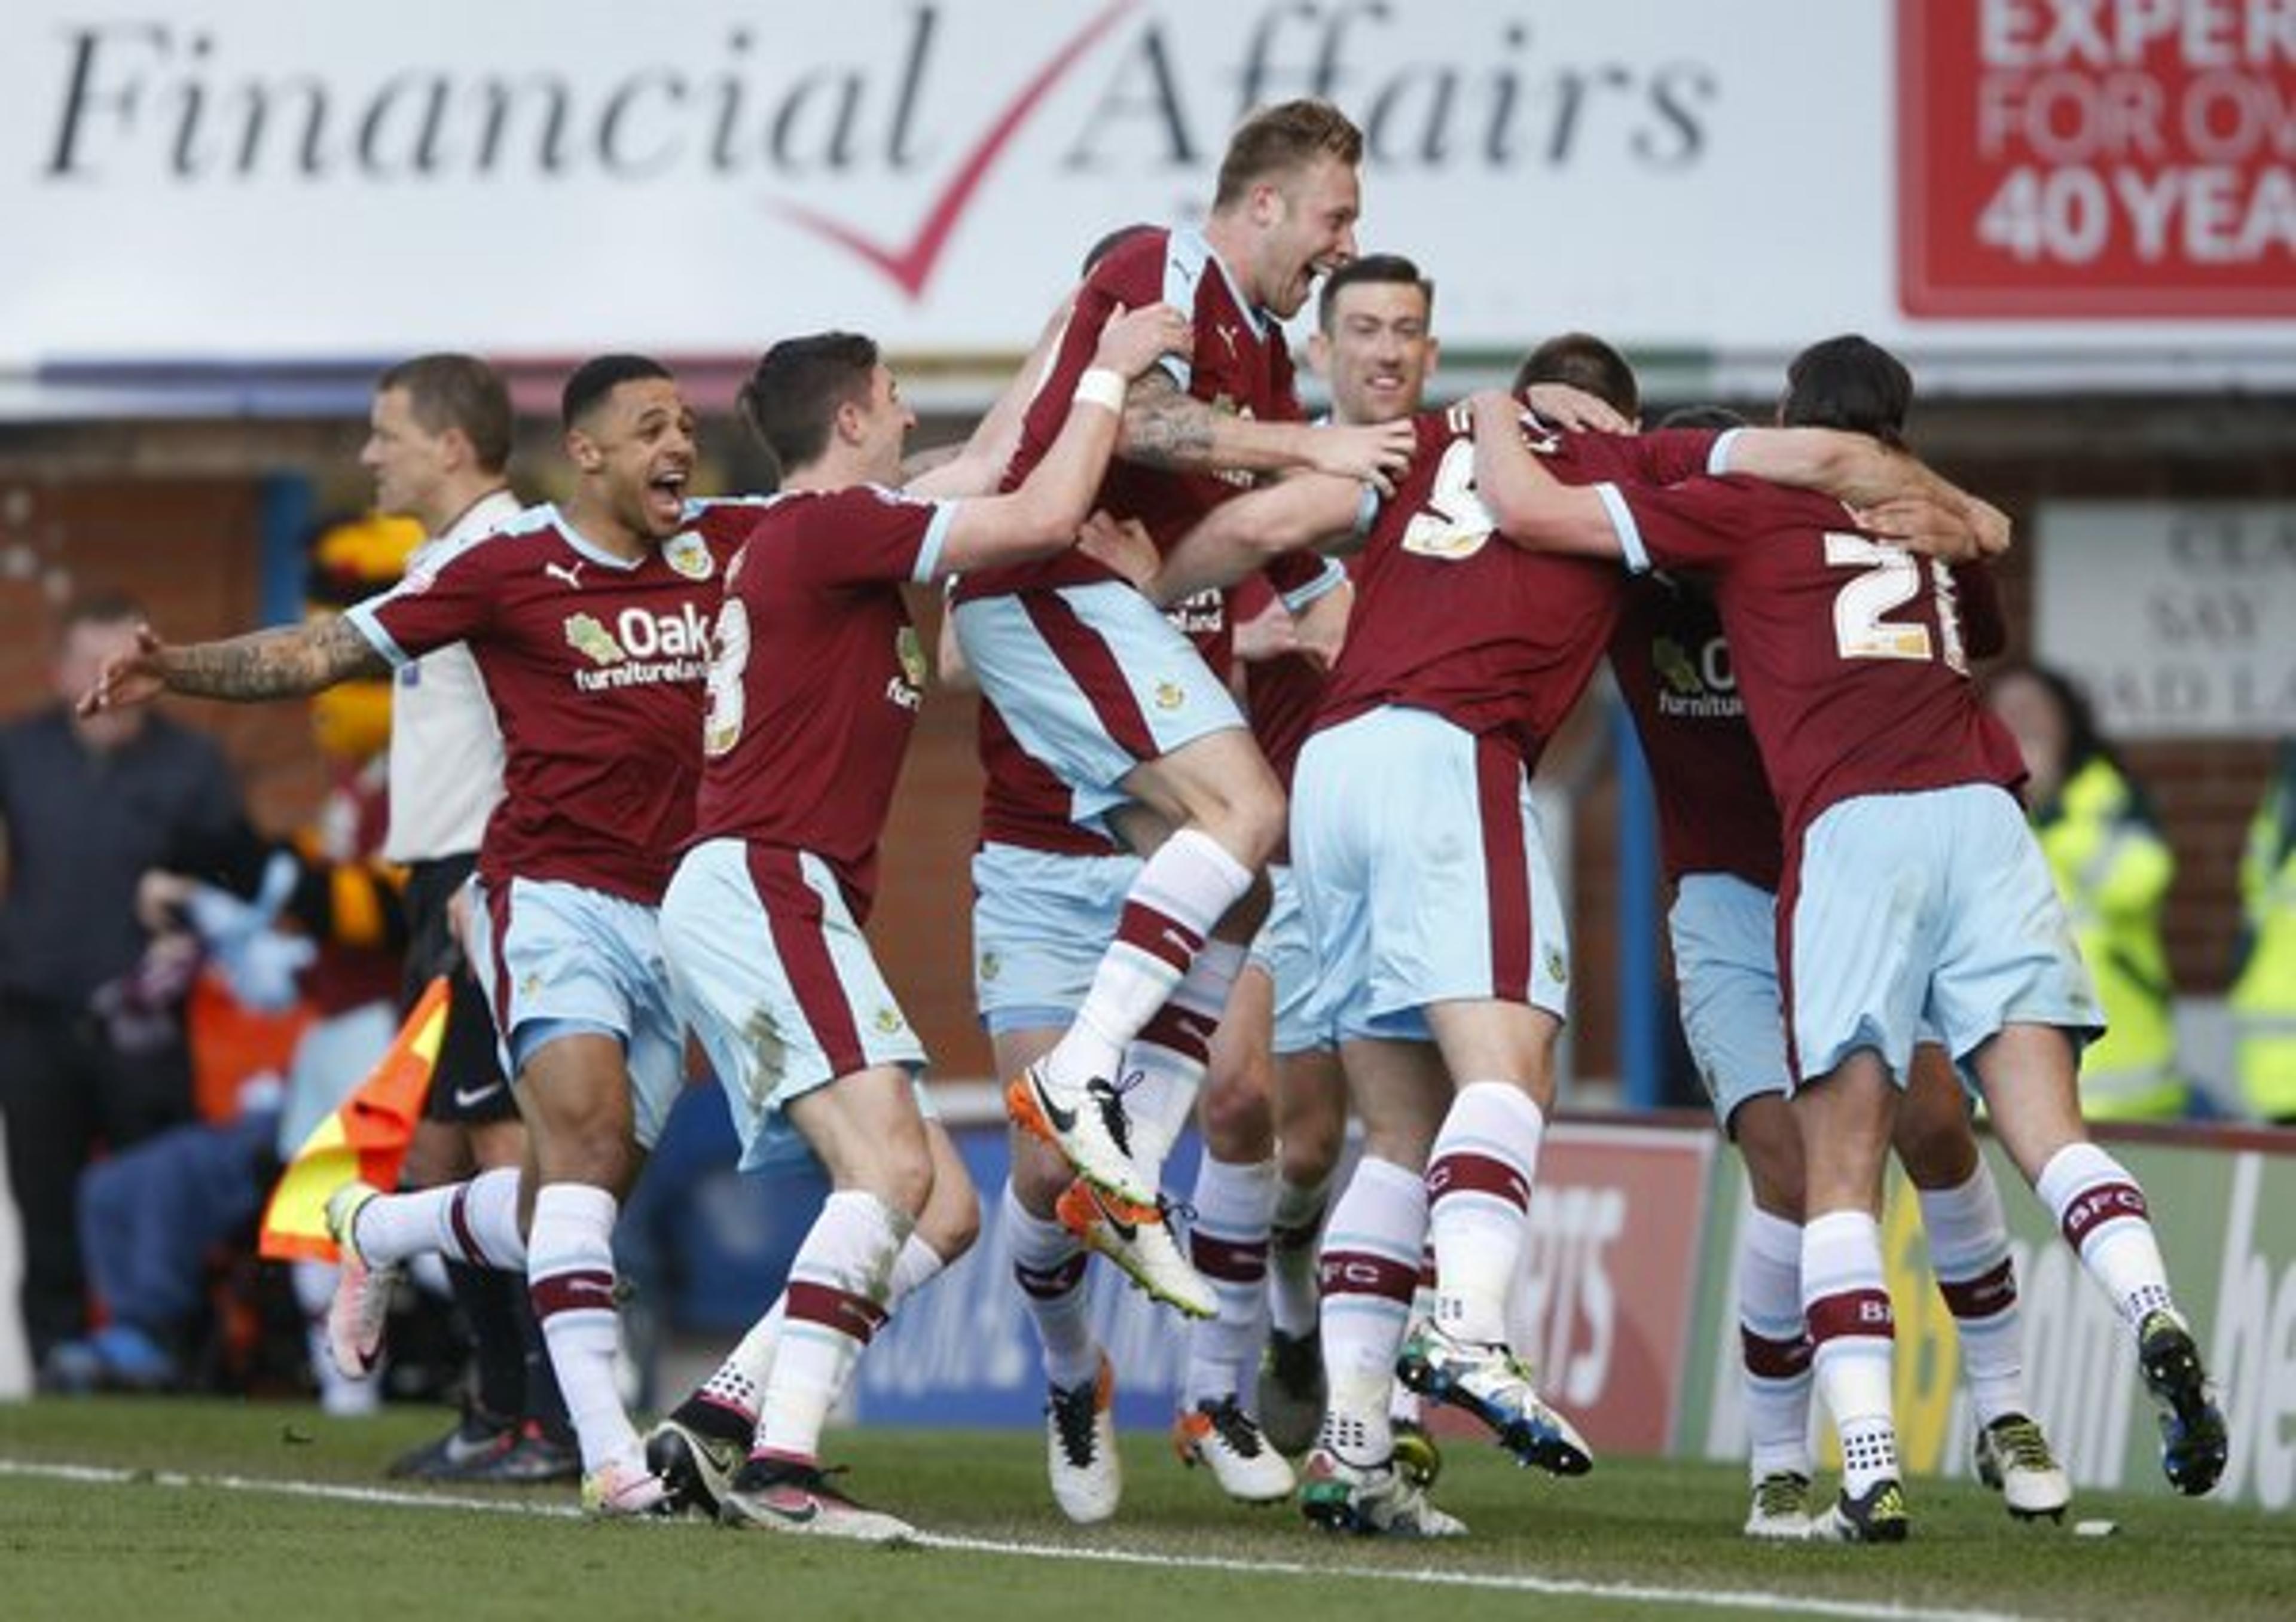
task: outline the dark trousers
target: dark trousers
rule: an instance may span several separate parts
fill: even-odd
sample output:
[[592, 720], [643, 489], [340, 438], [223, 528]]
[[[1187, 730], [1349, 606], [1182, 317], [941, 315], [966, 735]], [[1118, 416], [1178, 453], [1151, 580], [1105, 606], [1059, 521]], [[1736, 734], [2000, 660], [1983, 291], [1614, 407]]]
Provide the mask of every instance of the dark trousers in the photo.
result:
[[55, 1343], [84, 1334], [86, 1286], [78, 1231], [76, 1197], [80, 1174], [100, 1148], [119, 1149], [185, 1119], [190, 1114], [191, 1080], [188, 1052], [180, 1037], [152, 1053], [127, 1053], [114, 1048], [102, 1022], [83, 1011], [22, 998], [0, 999], [0, 1119], [4, 1119], [7, 1173], [22, 1228], [25, 1270], [20, 1305], [35, 1363]]

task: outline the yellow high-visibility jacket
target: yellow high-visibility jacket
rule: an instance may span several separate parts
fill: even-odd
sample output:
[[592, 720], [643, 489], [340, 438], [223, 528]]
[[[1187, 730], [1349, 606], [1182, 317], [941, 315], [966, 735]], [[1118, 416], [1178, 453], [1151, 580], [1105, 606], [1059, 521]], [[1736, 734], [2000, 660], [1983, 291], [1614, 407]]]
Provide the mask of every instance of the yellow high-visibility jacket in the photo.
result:
[[2250, 1110], [2262, 1118], [2296, 1122], [2296, 741], [2284, 744], [2271, 784], [2249, 831], [2241, 874], [2244, 929], [2229, 1002], [2235, 1019], [2236, 1064], [2243, 1098]]
[[2032, 821], [2070, 919], [2080, 951], [2094, 977], [2109, 1029], [2082, 1056], [2080, 1084], [2083, 1112], [2092, 1119], [2160, 1119], [2178, 1118], [2186, 1109], [2186, 1084], [2177, 1066], [2171, 984], [2159, 925], [2176, 862], [2141, 796], [2108, 758], [2096, 755], [2073, 773], [2050, 803], [2037, 809]]

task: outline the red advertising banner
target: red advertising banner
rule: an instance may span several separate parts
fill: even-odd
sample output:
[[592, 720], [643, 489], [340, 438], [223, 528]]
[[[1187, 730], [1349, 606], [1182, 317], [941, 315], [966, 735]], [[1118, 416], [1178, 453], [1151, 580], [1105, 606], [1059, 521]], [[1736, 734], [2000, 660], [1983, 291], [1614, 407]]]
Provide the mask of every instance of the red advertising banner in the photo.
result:
[[1900, 299], [1908, 315], [1949, 317], [2246, 317], [2296, 315], [2296, 8], [2283, 0], [1898, 0]]
[[1542, 1147], [1523, 1262], [1510, 1310], [1513, 1345], [1533, 1363], [1540, 1395], [1569, 1414], [1597, 1451], [1656, 1454], [1666, 1448], [1683, 1377], [1714, 1133], [1702, 1127], [1675, 1129], [1562, 1122], [1551, 1128]]

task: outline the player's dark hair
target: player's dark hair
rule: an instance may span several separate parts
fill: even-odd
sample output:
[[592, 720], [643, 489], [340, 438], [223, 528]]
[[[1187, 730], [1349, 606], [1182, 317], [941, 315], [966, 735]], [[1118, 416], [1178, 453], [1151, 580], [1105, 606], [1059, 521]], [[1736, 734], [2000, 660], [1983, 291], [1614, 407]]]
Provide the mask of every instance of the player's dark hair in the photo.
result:
[[571, 430], [622, 383], [652, 379], [672, 380], [672, 374], [663, 365], [649, 357], [632, 354], [606, 354], [583, 362], [568, 379], [562, 394], [562, 424]]
[[414, 356], [386, 369], [375, 384], [376, 394], [396, 389], [406, 393], [412, 415], [426, 432], [435, 437], [457, 429], [464, 435], [480, 470], [492, 475], [504, 471], [511, 455], [513, 417], [508, 391], [498, 374], [482, 360], [467, 354], [437, 353]]
[[1826, 427], [1866, 434], [1888, 445], [1902, 447], [1905, 422], [1914, 396], [1910, 373], [1893, 354], [1859, 335], [1849, 334], [1827, 340], [1807, 348], [1790, 363], [1786, 393], [1781, 403], [1779, 419], [1783, 425]]
[[1570, 332], [1547, 339], [1532, 350], [1518, 368], [1512, 389], [1518, 395], [1535, 383], [1558, 383], [1571, 386], [1603, 401], [1630, 421], [1640, 417], [1639, 386], [1632, 367], [1617, 349], [1598, 337], [1581, 332]]
[[1083, 258], [1078, 274], [1080, 280], [1089, 277], [1099, 264], [1111, 253], [1132, 240], [1159, 228], [1143, 221], [1119, 227], [1104, 234], [1091, 246]]
[[736, 402], [744, 421], [786, 471], [804, 467], [819, 458], [828, 446], [837, 412], [845, 404], [867, 402], [880, 354], [875, 340], [859, 334], [831, 331], [783, 340], [766, 350], [740, 391]]
[[1716, 404], [1701, 404], [1682, 406], [1670, 411], [1660, 419], [1656, 426], [1660, 429], [1727, 430], [1750, 426], [1748, 419], [1735, 410]]
[[1218, 172], [1213, 207], [1217, 210], [1241, 201], [1256, 184], [1302, 169], [1319, 158], [1332, 157], [1351, 167], [1361, 164], [1363, 150], [1363, 132], [1331, 102], [1316, 98], [1301, 98], [1256, 111], [1234, 132]]
[[1322, 278], [1317, 306], [1317, 324], [1328, 338], [1333, 330], [1335, 303], [1339, 294], [1351, 285], [1408, 285], [1416, 287], [1423, 296], [1431, 320], [1435, 284], [1423, 274], [1414, 261], [1398, 254], [1382, 253], [1360, 256], [1341, 265]]

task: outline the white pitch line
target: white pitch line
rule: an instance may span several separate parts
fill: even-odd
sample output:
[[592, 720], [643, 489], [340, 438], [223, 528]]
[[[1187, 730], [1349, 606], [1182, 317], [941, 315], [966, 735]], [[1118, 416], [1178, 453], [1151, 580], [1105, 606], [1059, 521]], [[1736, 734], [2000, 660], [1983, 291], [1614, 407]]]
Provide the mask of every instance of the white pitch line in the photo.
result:
[[1851, 1618], [1870, 1622], [2020, 1622], [2012, 1613], [1937, 1610], [1882, 1603], [1820, 1599], [1757, 1591], [1689, 1590], [1505, 1573], [1354, 1566], [1030, 1544], [925, 1534], [917, 1540], [924, 1547], [1015, 1557], [1185, 1569], [1240, 1574], [1310, 1577], [1521, 1593], [1618, 1602], [1663, 1602], [1720, 1610]]
[[204, 1489], [251, 1493], [400, 1508], [445, 1508], [545, 1519], [580, 1520], [582, 1511], [573, 1504], [534, 1503], [507, 1498], [427, 1493], [272, 1478], [193, 1475], [180, 1472], [29, 1462], [0, 1458], [0, 1476], [34, 1478], [90, 1485], [149, 1485], [180, 1489]]
[[[1139, 1566], [1254, 1576], [1301, 1577], [1391, 1583], [1634, 1603], [1660, 1602], [1717, 1610], [1848, 1618], [1857, 1622], [2019, 1622], [2013, 1613], [1942, 1610], [1754, 1591], [1693, 1590], [1504, 1573], [1354, 1566], [1023, 1543], [922, 1533], [914, 1542], [922, 1547], [948, 1552], [1118, 1566]], [[106, 1486], [140, 1485], [259, 1494], [394, 1508], [450, 1509], [545, 1519], [580, 1520], [583, 1512], [573, 1505], [287, 1479], [41, 1462], [0, 1458], [0, 1475]]]

